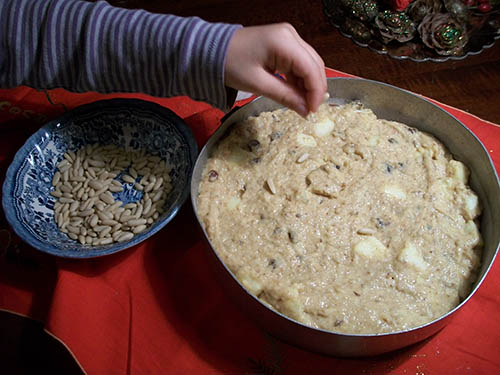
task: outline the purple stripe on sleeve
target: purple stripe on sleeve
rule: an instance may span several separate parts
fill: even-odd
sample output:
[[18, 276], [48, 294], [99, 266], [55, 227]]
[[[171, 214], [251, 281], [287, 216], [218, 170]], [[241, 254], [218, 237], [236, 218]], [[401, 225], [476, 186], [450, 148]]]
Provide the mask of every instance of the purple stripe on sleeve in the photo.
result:
[[[150, 67], [149, 75], [147, 81], [153, 95], [167, 95], [166, 93], [171, 92], [171, 85], [173, 80], [169, 80], [164, 77], [170, 77], [172, 73], [168, 58], [164, 58], [164, 56], [168, 56], [168, 49], [169, 51], [167, 32], [166, 30], [175, 28], [175, 20], [167, 20], [162, 17], [158, 17], [149, 32], [152, 36], [149, 41], [144, 63]], [[146, 64], [147, 58], [151, 58], [151, 64]]]
[[[23, 22], [27, 17], [28, 9], [23, 9], [19, 7], [18, 10], [20, 14], [13, 19], [16, 20], [16, 27], [18, 31], [16, 35], [15, 42], [16, 46], [20, 46], [25, 45], [26, 37], [26, 27], [23, 27]], [[23, 78], [27, 69], [27, 65], [25, 53], [21, 53], [24, 51], [18, 51], [17, 53], [19, 62], [17, 70], [17, 74], [15, 76], [15, 81], [21, 81]]]
[[85, 47], [86, 50], [85, 55], [86, 69], [90, 71], [93, 74], [86, 74], [86, 84], [88, 88], [104, 86], [99, 78], [102, 76], [102, 71], [100, 71], [98, 61], [101, 58], [96, 47], [100, 45], [100, 38], [102, 30], [100, 26], [103, 16], [102, 6], [99, 3], [92, 11], [93, 17], [90, 17], [90, 22], [87, 28], [87, 34]]
[[[129, 31], [126, 35], [127, 39], [126, 43], [127, 51], [127, 56], [131, 56], [129, 57], [132, 67], [132, 68], [141, 66], [139, 59], [140, 55], [144, 53], [144, 47], [138, 43], [138, 36], [142, 31], [143, 11], [136, 11], [133, 15], [131, 20], [129, 24]], [[136, 91], [140, 90], [141, 84], [141, 78], [139, 74], [129, 74], [129, 83], [130, 91]]]
[[[0, 51], [4, 53], [0, 53], [0, 82], [2, 82], [6, 79], [4, 78], [5, 72], [8, 60], [5, 55], [8, 51], [8, 43], [6, 42], [7, 36], [0, 31]], [[8, 12], [7, 7], [7, 2], [3, 1], [4, 2], [0, 2], [0, 25], [5, 24], [5, 19]]]
[[[0, 68], [0, 76], [2, 80], [6, 86], [10, 86], [12, 84], [9, 80], [10, 65], [12, 62], [11, 54], [11, 50], [9, 47], [9, 34], [2, 32], [1, 34], [0, 32], [2, 53], [0, 53], [0, 59], [1, 63]], [[0, 19], [1, 25], [7, 25], [8, 15], [10, 11], [10, 4], [6, 2], [0, 2]]]
[[184, 48], [183, 59], [182, 64], [185, 68], [184, 75], [185, 73], [185, 78], [183, 81], [185, 84], [186, 89], [185, 91], [194, 95], [196, 92], [196, 86], [194, 83], [194, 75], [196, 70], [196, 66], [200, 64], [198, 58], [193, 51], [195, 42], [199, 42], [198, 37], [199, 39], [200, 28], [202, 27], [201, 23], [192, 21], [189, 26], [189, 27], [186, 31], [187, 36]]
[[77, 81], [77, 70], [78, 66], [77, 57], [75, 50], [76, 46], [76, 42], [74, 38], [67, 36], [71, 36], [75, 27], [75, 23], [77, 8], [77, 3], [70, 3], [67, 16], [64, 22], [64, 26], [65, 44], [66, 48], [65, 55], [68, 60], [66, 63], [66, 68], [69, 81], [65, 83], [66, 87], [70, 87], [73, 83]]
[[118, 62], [117, 67], [121, 72], [124, 84], [125, 91], [130, 92], [131, 90], [131, 83], [136, 70], [140, 67], [134, 67], [131, 59], [130, 50], [128, 47], [129, 40], [127, 31], [129, 30], [135, 12], [124, 12], [126, 16], [122, 18], [120, 33], [120, 48], [122, 52], [120, 60]]
[[119, 33], [123, 31], [123, 20], [126, 16], [125, 12], [119, 10], [116, 14], [112, 24], [110, 32], [112, 33], [113, 38], [111, 41], [111, 51], [115, 53], [110, 55], [110, 68], [116, 80], [114, 81], [116, 86], [119, 88], [117, 91], [124, 91], [125, 83], [124, 78], [122, 72], [122, 67], [119, 65], [124, 63], [124, 59], [123, 54], [121, 37]]
[[[130, 58], [134, 67], [140, 66], [139, 56], [144, 53], [143, 48], [138, 42], [139, 34], [141, 33], [142, 23], [142, 12], [138, 11], [134, 16], [131, 23], [131, 32], [129, 36], [130, 42], [128, 43], [129, 51]], [[141, 78], [139, 74], [134, 74], [131, 78], [131, 91], [138, 91], [141, 85]]]
[[[178, 43], [179, 36], [180, 36], [184, 27], [184, 26], [180, 24], [184, 22], [180, 19], [175, 19], [170, 25], [163, 41], [168, 43], [165, 47], [165, 52], [167, 55], [166, 63], [166, 67], [159, 63], [159, 72], [166, 68], [168, 73], [168, 77], [174, 77], [176, 78], [170, 81], [168, 87], [168, 92], [174, 95], [179, 95], [180, 91], [180, 86], [179, 82], [180, 74], [177, 64], [175, 62], [174, 58], [179, 56], [180, 54]], [[163, 32], [156, 37], [159, 38], [163, 35]]]
[[44, 61], [46, 64], [47, 80], [47, 84], [51, 87], [56, 87], [56, 82], [57, 70], [56, 65], [59, 59], [58, 56], [58, 52], [60, 52], [60, 47], [56, 44], [57, 26], [57, 16], [63, 3], [60, 2], [50, 4], [47, 10], [46, 23], [47, 34], [46, 43], [47, 47]]
[[23, 45], [28, 46], [25, 50], [27, 59], [25, 60], [26, 64], [24, 72], [26, 74], [18, 81], [14, 84], [19, 84], [26, 83], [30, 79], [31, 75], [35, 69], [33, 69], [37, 62], [37, 57], [36, 55], [37, 51], [34, 47], [37, 45], [39, 37], [39, 20], [36, 15], [39, 13], [39, 9], [42, 5], [42, 2], [38, 2], [25, 5], [29, 13], [29, 17], [27, 21], [28, 26], [26, 26], [27, 31], [26, 35], [26, 39], [23, 41]]
[[[43, 54], [38, 49], [36, 52], [36, 57], [34, 69], [32, 70], [35, 74], [33, 78], [35, 83], [35, 87], [44, 87], [43, 78], [45, 73], [43, 69]], [[47, 4], [44, 4], [44, 2], [39, 2], [39, 7], [35, 10], [37, 11], [36, 16], [37, 22], [34, 30], [35, 34], [39, 33], [38, 27], [41, 27], [44, 18], [45, 10]], [[38, 44], [43, 44], [43, 39], [41, 35], [37, 36]]]
[[218, 48], [217, 48], [221, 55], [221, 60], [218, 60], [218, 65], [217, 63], [219, 73], [218, 78], [219, 86], [222, 90], [223, 99], [223, 103], [220, 103], [222, 109], [228, 106], [227, 99], [227, 93], [225, 85], [225, 79], [224, 74], [227, 51], [231, 40], [234, 34], [238, 29], [242, 27], [241, 25], [227, 25], [227, 23], [224, 27], [225, 31], [223, 35], [223, 40]]
[[118, 10], [114, 8], [108, 9], [108, 8], [103, 12], [105, 12], [102, 23], [102, 28], [101, 37], [98, 44], [92, 48], [98, 49], [104, 52], [100, 54], [100, 61], [102, 66], [104, 90], [107, 92], [113, 91], [114, 81], [115, 83], [117, 79], [115, 73], [112, 68], [110, 47], [112, 44], [112, 34], [113, 33], [109, 32], [110, 23], [113, 19], [114, 15]]
[[73, 54], [75, 63], [75, 79], [73, 83], [77, 91], [81, 91], [83, 79], [83, 75], [82, 72], [84, 68], [83, 65], [83, 59], [84, 57], [82, 49], [83, 46], [77, 43], [81, 43], [81, 29], [84, 19], [84, 15], [82, 10], [83, 6], [82, 2], [75, 2], [76, 5], [74, 15], [72, 22], [74, 22], [70, 25], [72, 32], [72, 36], [74, 44]]
[[[22, 50], [17, 48], [20, 44], [20, 32], [23, 26], [21, 23], [22, 19], [20, 15], [21, 11], [21, 7], [17, 7], [13, 3], [13, 9], [14, 11], [12, 16], [8, 21], [9, 25], [9, 29], [15, 37], [16, 52], [14, 56], [15, 61], [19, 61], [23, 55]], [[12, 79], [16, 81], [22, 78], [22, 72], [18, 64], [12, 64], [10, 72]]]
[[133, 61], [132, 55], [133, 51], [129, 48], [129, 43], [131, 42], [129, 30], [131, 29], [131, 25], [133, 25], [133, 21], [135, 17], [135, 12], [126, 12], [126, 16], [123, 20], [123, 28], [121, 33], [122, 37], [121, 39], [122, 47], [123, 54], [121, 64], [118, 66], [124, 68], [122, 72], [125, 84], [125, 88], [128, 92], [132, 91], [133, 85], [134, 77], [137, 70], [141, 68], [134, 66]]
[[[203, 56], [201, 55], [197, 57], [197, 58], [193, 67], [194, 71], [193, 75], [191, 79], [193, 80], [195, 89], [195, 96], [198, 98], [205, 98], [209, 97], [209, 91], [203, 83]], [[199, 45], [206, 45], [207, 41], [211, 39], [215, 31], [214, 28], [210, 27], [209, 24], [204, 24], [199, 34], [198, 39], [196, 43]]]
[[197, 68], [198, 72], [196, 76], [198, 89], [197, 96], [200, 98], [214, 98], [212, 93], [213, 89], [213, 85], [208, 80], [207, 74], [210, 64], [205, 64], [202, 62], [208, 62], [206, 54], [206, 47], [214, 37], [218, 31], [217, 28], [207, 24], [208, 32], [205, 33], [204, 38], [200, 42], [204, 47], [198, 57]]
[[[10, 53], [9, 52], [8, 34], [2, 31], [0, 34], [0, 82], [5, 84], [8, 87], [9, 83], [7, 79], [10, 61], [9, 58]], [[6, 2], [0, 2], [0, 25], [4, 25], [7, 24], [6, 18], [7, 18], [9, 11], [9, 4]]]
[[[66, 43], [63, 42], [63, 36], [66, 31], [65, 25], [65, 21], [67, 17], [69, 7], [69, 3], [64, 2], [61, 8], [61, 12], [57, 15], [55, 25], [56, 25], [55, 36], [55, 44], [58, 49], [56, 59], [60, 61], [60, 56], [69, 56], [69, 52]], [[58, 76], [59, 78], [58, 85], [63, 87], [70, 82], [69, 64], [65, 63], [62, 67], [60, 67]]]
[[[6, 71], [5, 72], [5, 78], [9, 85], [14, 80], [13, 71], [15, 72], [14, 67], [13, 68], [14, 63], [17, 58], [15, 50], [10, 48], [6, 49], [5, 56], [7, 62], [8, 62]], [[12, 30], [11, 23], [14, 17], [7, 16], [5, 20], [5, 25], [6, 30]], [[14, 5], [11, 2], [7, 7], [7, 12], [12, 13], [12, 9]], [[10, 37], [10, 33], [8, 36]]]
[[32, 47], [36, 45], [38, 38], [38, 34], [35, 30], [37, 29], [38, 23], [36, 16], [38, 7], [42, 6], [39, 2], [34, 4], [26, 4], [25, 8], [27, 17], [26, 20], [27, 25], [26, 28], [27, 31], [22, 42], [24, 46], [28, 46], [25, 49], [25, 66], [23, 69], [24, 74], [22, 78], [16, 82], [12, 82], [12, 86], [25, 82], [29, 78], [36, 58], [35, 54], [36, 50]]
[[224, 33], [227, 32], [226, 27], [221, 25], [217, 31], [215, 37], [208, 47], [208, 51], [209, 59], [213, 59], [213, 64], [211, 65], [214, 71], [208, 72], [207, 77], [213, 82], [210, 82], [212, 89], [213, 100], [219, 100], [214, 104], [219, 107], [220, 107], [225, 105], [226, 95], [224, 86], [217, 83], [222, 81], [223, 77], [221, 72], [222, 68], [222, 62], [227, 49], [219, 48], [215, 48], [215, 43], [219, 42]]
[[141, 31], [138, 35], [137, 42], [141, 47], [141, 55], [138, 56], [138, 64], [141, 64], [142, 68], [140, 72], [139, 76], [144, 86], [145, 91], [150, 92], [153, 88], [153, 84], [150, 82], [151, 68], [148, 64], [144, 63], [145, 61], [145, 56], [147, 56], [149, 52], [147, 45], [147, 41], [150, 37], [150, 30], [154, 24], [160, 21], [161, 17], [157, 15], [151, 15], [146, 17], [143, 24], [140, 29]]

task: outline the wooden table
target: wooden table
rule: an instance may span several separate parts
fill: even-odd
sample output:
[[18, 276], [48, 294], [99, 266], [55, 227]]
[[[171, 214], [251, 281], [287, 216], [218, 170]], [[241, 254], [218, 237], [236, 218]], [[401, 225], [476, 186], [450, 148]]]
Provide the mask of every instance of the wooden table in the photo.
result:
[[366, 48], [360, 47], [339, 33], [336, 28], [330, 25], [322, 10], [322, 0], [278, 0], [274, 1], [264, 0], [242, 1], [217, 0], [167, 1], [139, 0], [114, 0], [109, 2], [118, 6], [132, 8], [142, 8], [152, 12], [176, 14], [182, 16], [198, 16], [208, 21], [218, 22], [237, 23], [247, 26], [280, 22], [287, 22], [293, 25], [302, 37], [318, 51], [328, 67], [365, 78], [385, 82], [431, 98], [466, 111], [494, 123], [500, 123], [500, 41], [478, 55], [468, 57], [463, 60], [436, 63], [432, 62], [416, 62], [405, 60], [398, 60], [385, 55], [380, 55]]

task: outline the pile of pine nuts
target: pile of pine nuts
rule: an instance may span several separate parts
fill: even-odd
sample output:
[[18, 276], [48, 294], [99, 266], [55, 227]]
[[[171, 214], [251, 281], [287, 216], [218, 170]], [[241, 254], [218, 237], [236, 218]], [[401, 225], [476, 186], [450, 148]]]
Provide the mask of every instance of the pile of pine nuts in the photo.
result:
[[[163, 212], [166, 196], [172, 189], [169, 173], [172, 168], [159, 157], [148, 154], [143, 150], [128, 152], [114, 145], [101, 146], [97, 144], [84, 146], [76, 152], [69, 151], [64, 154], [64, 158], [58, 164], [52, 180], [53, 189], [50, 194], [56, 198], [54, 206], [54, 217], [59, 229], [72, 239], [84, 245], [95, 246], [127, 241], [148, 228]], [[113, 193], [122, 192], [124, 188], [142, 191], [142, 199], [136, 202], [124, 204], [119, 200], [115, 200]]]

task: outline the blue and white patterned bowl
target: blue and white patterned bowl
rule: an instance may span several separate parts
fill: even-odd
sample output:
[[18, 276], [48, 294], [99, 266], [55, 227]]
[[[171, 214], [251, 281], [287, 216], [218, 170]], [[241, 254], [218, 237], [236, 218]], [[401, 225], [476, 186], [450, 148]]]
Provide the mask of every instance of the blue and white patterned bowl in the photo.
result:
[[[17, 234], [25, 241], [38, 250], [58, 256], [70, 258], [89, 258], [111, 254], [138, 244], [159, 231], [173, 218], [187, 198], [192, 170], [198, 151], [195, 140], [190, 130], [181, 119], [171, 111], [157, 104], [135, 99], [110, 99], [96, 102], [81, 106], [48, 123], [31, 136], [17, 153], [8, 169], [3, 187], [2, 203], [6, 218]], [[174, 167], [170, 173], [172, 189], [165, 203], [163, 214], [146, 230], [126, 242], [100, 246], [83, 245], [71, 239], [59, 230], [54, 219], [53, 210], [56, 199], [50, 193], [53, 188], [51, 182], [57, 165], [63, 158], [63, 154], [68, 151], [75, 151], [86, 145], [96, 143], [103, 145], [111, 144], [127, 149], [144, 149], [147, 153], [158, 156]], [[124, 188], [123, 192], [112, 194], [126, 204], [142, 199], [142, 193], [134, 189]]]

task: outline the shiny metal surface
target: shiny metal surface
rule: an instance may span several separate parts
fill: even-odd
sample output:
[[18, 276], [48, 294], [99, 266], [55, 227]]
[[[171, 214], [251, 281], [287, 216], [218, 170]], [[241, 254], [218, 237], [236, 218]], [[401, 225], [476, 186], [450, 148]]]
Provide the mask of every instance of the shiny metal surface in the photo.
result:
[[[361, 335], [357, 334], [342, 334], [308, 327], [266, 307], [255, 297], [246, 291], [217, 255], [204, 232], [209, 248], [209, 254], [216, 276], [227, 293], [243, 311], [264, 329], [273, 335], [286, 341], [309, 350], [335, 356], [368, 356], [384, 353], [404, 347], [420, 341], [437, 332], [446, 325], [457, 311], [472, 297], [486, 276], [497, 254], [500, 241], [500, 187], [497, 174], [488, 153], [475, 135], [456, 119], [437, 106], [419, 96], [389, 85], [370, 80], [346, 78], [330, 78], [327, 83], [331, 101], [338, 102], [360, 101], [373, 110], [379, 118], [398, 121], [432, 134], [444, 143], [457, 160], [464, 162], [471, 169], [470, 185], [478, 195], [482, 204], [481, 231], [484, 242], [483, 257], [478, 279], [468, 297], [458, 306], [447, 314], [427, 324], [410, 330], [384, 334]], [[231, 125], [253, 115], [257, 115], [261, 112], [280, 108], [278, 104], [266, 98], [260, 97], [229, 115], [209, 140], [200, 153], [194, 168], [191, 183], [191, 200], [197, 218], [200, 223], [197, 213], [197, 201], [199, 184], [206, 161], [217, 142]]]

